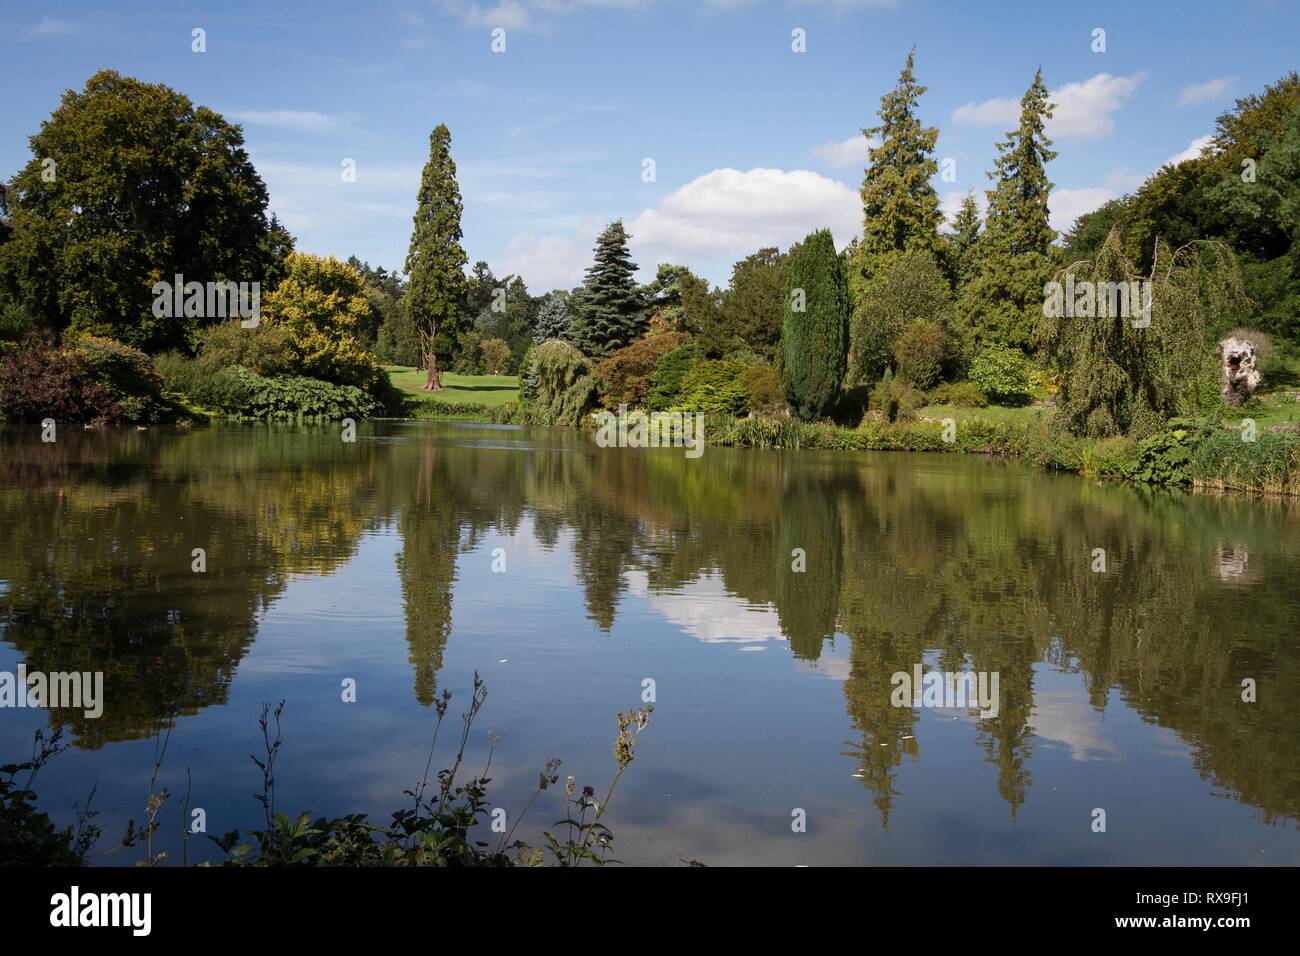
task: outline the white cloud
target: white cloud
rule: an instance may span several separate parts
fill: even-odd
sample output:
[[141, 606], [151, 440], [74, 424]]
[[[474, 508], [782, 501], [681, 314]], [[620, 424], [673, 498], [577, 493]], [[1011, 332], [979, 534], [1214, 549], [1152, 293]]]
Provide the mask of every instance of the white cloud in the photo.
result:
[[606, 223], [593, 219], [585, 219], [571, 235], [549, 235], [537, 236], [527, 232], [516, 233], [509, 241], [500, 259], [501, 265], [496, 270], [499, 275], [515, 274], [522, 276], [531, 294], [536, 295], [556, 289], [571, 289], [580, 284], [591, 261], [595, 238]]
[[871, 7], [894, 7], [898, 0], [792, 0], [793, 6], [821, 6], [830, 8], [834, 10], [843, 9], [855, 9]]
[[303, 132], [323, 132], [337, 129], [341, 122], [339, 117], [314, 111], [275, 110], [273, 111], [232, 111], [229, 115], [242, 124], [258, 125]]
[[438, 0], [438, 5], [447, 13], [457, 17], [467, 26], [492, 29], [497, 28], [528, 30], [532, 29], [545, 30], [550, 17], [570, 14], [584, 9], [613, 8], [629, 10], [645, 9], [652, 0], [497, 0], [493, 2], [478, 2], [474, 0]]
[[[1050, 93], [1050, 100], [1055, 106], [1054, 114], [1047, 127], [1048, 134], [1053, 138], [1090, 139], [1109, 133], [1113, 127], [1112, 115], [1134, 94], [1145, 78], [1145, 71], [1127, 76], [1117, 76], [1101, 73], [1081, 82], [1070, 83]], [[1020, 107], [1018, 98], [998, 97], [982, 101], [965, 104], [952, 111], [952, 119], [955, 124], [1009, 128], [1018, 120]]]
[[818, 228], [829, 227], [841, 246], [860, 229], [861, 205], [857, 192], [834, 180], [807, 170], [752, 169], [746, 172], [724, 167], [704, 174], [664, 198], [655, 208], [644, 210], [628, 224], [633, 250], [643, 265], [650, 261], [692, 261], [700, 257], [735, 261], [764, 246], [788, 246]]
[[1099, 186], [1054, 189], [1049, 200], [1049, 224], [1059, 232], [1064, 233], [1070, 229], [1078, 217], [1096, 210], [1106, 203], [1138, 188], [1146, 177], [1122, 168], [1110, 171]]
[[667, 592], [652, 590], [649, 586], [648, 576], [644, 571], [632, 570], [625, 575], [629, 595], [641, 598], [667, 621], [686, 634], [706, 643], [729, 643], [755, 645], [767, 642], [784, 640], [776, 608], [751, 603], [730, 593], [717, 572], [711, 572], [690, 583]]
[[828, 164], [835, 167], [864, 166], [868, 163], [868, 147], [878, 145], [878, 140], [868, 140], [865, 135], [859, 134], [841, 142], [831, 141], [810, 148], [809, 152], [813, 157], [821, 159]]
[[1070, 83], [1051, 94], [1051, 100], [1056, 106], [1053, 117], [1048, 126], [1048, 132], [1051, 137], [1087, 139], [1105, 135], [1113, 129], [1112, 114], [1120, 108], [1127, 99], [1131, 98], [1146, 77], [1145, 71], [1127, 76], [1113, 76], [1102, 72], [1083, 82]]
[[955, 109], [952, 114], [952, 122], [961, 125], [1008, 127], [1017, 121], [1020, 108], [1018, 99], [1003, 97], [998, 97], [979, 102], [967, 103]]
[[1214, 139], [1212, 133], [1193, 139], [1185, 149], [1166, 160], [1163, 165], [1176, 165], [1189, 160], [1199, 158], [1203, 149], [1209, 145]]
[[1049, 222], [1052, 228], [1063, 234], [1068, 231], [1079, 216], [1096, 210], [1106, 203], [1121, 196], [1120, 190], [1107, 186], [1067, 188], [1053, 190], [1049, 200]]
[[1235, 78], [1228, 77], [1212, 79], [1203, 83], [1187, 85], [1183, 88], [1175, 105], [1181, 107], [1215, 101], [1225, 97], [1235, 82]]
[[[787, 247], [817, 228], [830, 228], [841, 249], [861, 228], [861, 204], [856, 190], [811, 171], [756, 168], [745, 172], [725, 167], [704, 174], [624, 223], [630, 236], [630, 250], [644, 280], [651, 278], [659, 262], [685, 262], [698, 274], [716, 284], [724, 284], [734, 262], [765, 246]], [[520, 273], [532, 291], [571, 287], [580, 282], [590, 261], [595, 238], [606, 221], [587, 218], [574, 233], [518, 232], [508, 243], [500, 273]]]

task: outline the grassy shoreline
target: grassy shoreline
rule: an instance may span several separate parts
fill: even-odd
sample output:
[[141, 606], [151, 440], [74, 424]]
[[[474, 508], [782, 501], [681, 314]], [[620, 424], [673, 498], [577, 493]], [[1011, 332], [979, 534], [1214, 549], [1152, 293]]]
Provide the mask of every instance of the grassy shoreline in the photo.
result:
[[[734, 418], [710, 414], [705, 423], [706, 444], [711, 446], [794, 450], [899, 451], [988, 455], [1020, 459], [1047, 470], [1077, 474], [1089, 480], [1119, 480], [1164, 487], [1181, 487], [1197, 492], [1300, 497], [1300, 404], [1267, 395], [1257, 406], [1233, 413], [1256, 421], [1258, 433], [1254, 442], [1243, 441], [1236, 420], [1176, 420], [1163, 432], [1142, 441], [1127, 438], [1081, 439], [1055, 426], [1053, 410], [1042, 403], [1021, 408], [964, 408], [936, 404], [920, 409], [916, 418], [889, 423], [868, 417], [855, 427], [785, 418]], [[411, 373], [393, 379], [411, 398], [409, 419], [478, 422], [489, 424], [550, 425], [517, 401], [517, 379], [507, 376], [445, 376], [446, 391], [435, 393], [417, 391], [423, 380]], [[953, 427], [945, 441], [943, 420], [952, 419]]]

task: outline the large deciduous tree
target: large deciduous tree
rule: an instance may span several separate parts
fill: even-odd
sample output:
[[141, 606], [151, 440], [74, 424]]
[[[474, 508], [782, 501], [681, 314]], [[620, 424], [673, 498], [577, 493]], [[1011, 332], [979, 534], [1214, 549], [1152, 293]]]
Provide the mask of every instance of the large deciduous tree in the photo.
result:
[[783, 255], [777, 247], [766, 247], [735, 263], [729, 288], [723, 297], [722, 314], [726, 326], [736, 339], [754, 351], [770, 359], [775, 356], [780, 337], [784, 315], [784, 297], [788, 281], [789, 255]]
[[848, 297], [843, 264], [835, 249], [830, 231], [823, 229], [811, 233], [792, 256], [781, 343], [783, 358], [781, 373], [782, 390], [791, 408], [800, 418], [810, 419], [829, 413], [837, 401], [845, 374], [848, 342]]
[[51, 116], [30, 139], [32, 158], [5, 188], [12, 235], [0, 248], [0, 305], [7, 314], [22, 312], [29, 324], [55, 332], [86, 333], [111, 337], [150, 351], [192, 348], [202, 316], [154, 316], [152, 286], [183, 274], [185, 282], [259, 282], [268, 287], [282, 276], [282, 262], [293, 240], [266, 211], [268, 192], [245, 152], [241, 129], [172, 89], [104, 70], [92, 75], [81, 92], [68, 90]]
[[421, 356], [426, 372], [425, 390], [442, 390], [438, 361], [446, 362], [454, 351], [458, 333], [466, 327], [466, 278], [464, 273], [467, 257], [460, 243], [462, 236], [461, 220], [463, 205], [456, 177], [456, 168], [450, 153], [451, 136], [445, 124], [440, 124], [430, 133], [430, 154], [423, 170], [414, 219], [414, 226], [405, 266], [408, 275], [407, 310], [420, 331]]

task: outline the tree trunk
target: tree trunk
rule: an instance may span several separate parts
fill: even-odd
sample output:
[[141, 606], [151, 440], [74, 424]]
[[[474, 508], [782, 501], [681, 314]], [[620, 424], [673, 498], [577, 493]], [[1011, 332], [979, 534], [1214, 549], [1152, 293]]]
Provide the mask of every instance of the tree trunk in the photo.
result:
[[437, 391], [443, 390], [440, 379], [440, 373], [437, 366], [437, 358], [432, 352], [426, 353], [426, 381], [423, 387], [424, 390]]
[[437, 391], [443, 390], [440, 378], [440, 374], [437, 364], [437, 359], [433, 344], [436, 336], [436, 331], [431, 329], [428, 333], [422, 333], [426, 375], [426, 380], [422, 390]]

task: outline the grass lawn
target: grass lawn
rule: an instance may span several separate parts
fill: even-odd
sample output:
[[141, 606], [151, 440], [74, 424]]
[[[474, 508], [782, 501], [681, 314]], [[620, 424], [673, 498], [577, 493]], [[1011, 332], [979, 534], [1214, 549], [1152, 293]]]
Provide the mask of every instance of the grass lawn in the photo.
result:
[[519, 381], [517, 376], [497, 375], [484, 375], [476, 376], [442, 373], [441, 379], [444, 389], [437, 392], [427, 392], [422, 389], [426, 376], [422, 370], [401, 366], [384, 366], [395, 386], [418, 400], [432, 400], [450, 403], [480, 403], [490, 405], [499, 405], [516, 400]]

